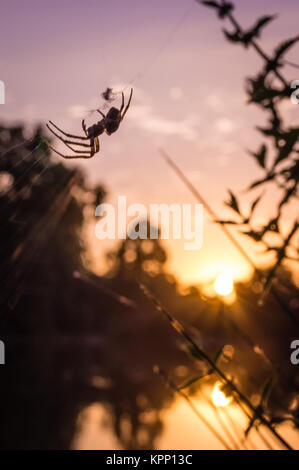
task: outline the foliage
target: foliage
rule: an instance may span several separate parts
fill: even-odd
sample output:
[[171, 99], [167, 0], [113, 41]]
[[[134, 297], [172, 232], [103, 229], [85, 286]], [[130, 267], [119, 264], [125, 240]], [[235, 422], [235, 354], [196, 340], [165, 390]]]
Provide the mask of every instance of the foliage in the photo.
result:
[[[226, 203], [236, 214], [238, 219], [226, 220], [218, 220], [217, 223], [243, 226], [241, 232], [256, 242], [263, 244], [266, 251], [275, 253], [275, 260], [267, 276], [264, 288], [268, 288], [279, 266], [286, 260], [298, 261], [298, 249], [294, 244], [299, 226], [299, 220], [294, 220], [288, 232], [284, 234], [282, 228], [287, 217], [284, 217], [284, 211], [289, 204], [298, 197], [299, 167], [298, 153], [299, 127], [288, 125], [283, 119], [279, 110], [282, 101], [290, 100], [291, 90], [287, 80], [282, 76], [281, 71], [285, 63], [284, 56], [299, 40], [299, 36], [283, 41], [276, 47], [272, 56], [268, 56], [257, 43], [256, 39], [260, 37], [264, 27], [277, 17], [275, 15], [265, 16], [259, 19], [251, 29], [244, 32], [232, 13], [234, 6], [225, 2], [220, 3], [201, 1], [202, 4], [217, 10], [221, 19], [227, 18], [235, 28], [233, 34], [224, 29], [224, 35], [230, 42], [243, 44], [246, 48], [252, 46], [265, 61], [261, 71], [254, 77], [248, 78], [246, 89], [249, 103], [253, 103], [261, 108], [268, 116], [268, 125], [264, 127], [258, 126], [258, 130], [267, 141], [263, 142], [258, 149], [250, 152], [250, 154], [264, 173], [263, 177], [249, 184], [249, 191], [272, 182], [280, 194], [280, 199], [276, 208], [276, 214], [270, 218], [262, 225], [258, 225], [254, 219], [256, 207], [261, 204], [264, 192], [252, 201], [249, 213], [245, 215], [242, 210], [238, 198], [233, 192], [229, 190], [229, 199]], [[271, 233], [275, 233], [279, 242], [275, 245], [270, 244], [267, 237]], [[270, 158], [270, 148], [272, 148], [272, 155]], [[224, 10], [226, 14], [219, 14]]]

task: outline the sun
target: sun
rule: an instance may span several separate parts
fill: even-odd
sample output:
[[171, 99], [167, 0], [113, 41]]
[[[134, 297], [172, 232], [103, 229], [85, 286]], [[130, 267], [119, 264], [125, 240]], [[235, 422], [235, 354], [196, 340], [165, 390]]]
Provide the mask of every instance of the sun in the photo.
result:
[[221, 382], [217, 382], [214, 387], [212, 393], [212, 401], [216, 407], [224, 407], [228, 405], [231, 402], [232, 398], [233, 397], [228, 397], [220, 390], [221, 384], [222, 386]]
[[217, 294], [221, 295], [222, 296], [226, 296], [232, 293], [234, 288], [234, 284], [233, 279], [230, 273], [228, 272], [223, 272], [219, 274], [218, 274], [214, 282], [214, 288]]

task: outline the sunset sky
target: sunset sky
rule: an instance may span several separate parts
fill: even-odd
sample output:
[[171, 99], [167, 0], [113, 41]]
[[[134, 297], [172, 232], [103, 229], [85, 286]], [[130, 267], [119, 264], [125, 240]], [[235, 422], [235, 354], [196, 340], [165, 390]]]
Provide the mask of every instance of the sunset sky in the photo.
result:
[[[134, 93], [131, 107], [119, 130], [110, 137], [105, 135], [101, 139], [101, 151], [91, 160], [77, 162], [92, 182], [102, 182], [109, 191], [108, 201], [114, 203], [118, 195], [126, 195], [129, 203], [193, 203], [193, 197], [161, 158], [157, 148], [164, 147], [219, 215], [226, 218], [230, 213], [223, 206], [227, 187], [241, 194], [245, 209], [259, 190], [249, 196], [243, 192], [250, 182], [262, 175], [246, 150], [256, 150], [261, 140], [254, 126], [265, 124], [265, 115], [253, 106], [246, 106], [245, 77], [255, 75], [261, 65], [261, 60], [254, 51], [230, 44], [223, 39], [222, 24], [211, 9], [199, 5], [193, 0], [109, 0], [49, 0], [2, 0], [0, 24], [1, 51], [0, 60], [1, 79], [6, 85], [6, 104], [1, 107], [1, 120], [4, 124], [23, 122], [30, 128], [33, 124], [52, 120], [65, 130], [81, 134], [81, 120], [85, 117], [88, 124], [99, 120], [99, 114], [87, 112], [104, 104], [99, 94], [109, 85], [117, 91], [124, 89], [127, 97], [132, 84]], [[168, 268], [184, 282], [197, 282], [214, 276], [223, 269], [231, 268], [236, 278], [249, 274], [247, 264], [205, 213], [204, 244], [198, 252], [185, 252], [182, 241], [172, 241], [167, 244], [170, 256]], [[278, 13], [279, 17], [265, 29], [261, 42], [266, 51], [271, 52], [279, 41], [298, 35], [299, 4], [292, 0], [264, 2], [256, 0], [248, 2], [238, 0], [235, 14], [244, 27], [249, 27], [261, 15]], [[264, 204], [256, 214], [260, 222], [275, 210], [276, 193], [267, 190]], [[299, 106], [285, 104], [284, 112], [289, 121], [298, 121]], [[259, 265], [264, 259], [259, 254], [259, 247], [242, 239], [244, 245]], [[288, 80], [299, 79], [299, 70], [286, 67], [284, 73]], [[296, 209], [294, 204], [286, 213], [286, 230]], [[289, 52], [289, 60], [298, 61], [299, 45]], [[92, 234], [92, 242], [98, 251], [100, 242]]]

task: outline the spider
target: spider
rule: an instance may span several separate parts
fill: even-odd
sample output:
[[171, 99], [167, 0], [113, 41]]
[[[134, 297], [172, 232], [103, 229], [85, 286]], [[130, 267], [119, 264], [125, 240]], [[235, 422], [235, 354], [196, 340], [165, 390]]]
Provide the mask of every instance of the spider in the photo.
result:
[[[65, 132], [57, 126], [51, 121], [46, 124], [47, 128], [70, 149], [77, 155], [66, 155], [56, 150], [47, 142], [48, 147], [56, 153], [64, 158], [91, 158], [100, 151], [99, 136], [105, 132], [110, 135], [117, 130], [127, 111], [130, 105], [133, 93], [132, 87], [127, 105], [125, 106], [124, 94], [122, 91], [122, 100], [120, 109], [113, 107], [110, 108], [106, 115], [99, 110], [96, 110], [101, 114], [102, 119], [86, 129], [84, 118], [82, 121], [82, 126], [85, 136], [79, 136], [70, 134]], [[52, 128], [53, 127], [66, 137], [63, 137], [56, 133]], [[85, 141], [89, 141], [89, 143], [70, 140], [72, 139], [77, 139]], [[72, 145], [81, 146], [81, 149], [74, 149]], [[82, 150], [87, 147], [90, 150]]]

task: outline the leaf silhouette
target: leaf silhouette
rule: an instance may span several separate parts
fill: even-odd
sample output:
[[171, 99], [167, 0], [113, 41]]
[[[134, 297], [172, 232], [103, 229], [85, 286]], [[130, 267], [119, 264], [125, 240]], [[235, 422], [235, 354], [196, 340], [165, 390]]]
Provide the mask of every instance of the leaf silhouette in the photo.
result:
[[204, 5], [214, 8], [218, 10], [218, 16], [222, 19], [229, 13], [233, 10], [234, 6], [233, 4], [228, 2], [222, 1], [221, 5], [214, 1], [209, 1], [203, 0], [199, 3], [201, 3]]
[[200, 2], [204, 5], [218, 9], [220, 8], [220, 6], [217, 2], [213, 1], [209, 1], [203, 0]]
[[248, 231], [239, 231], [243, 234], [248, 236], [254, 240], [258, 242], [262, 240], [262, 233], [254, 230], [250, 230]]
[[263, 72], [255, 78], [248, 78], [246, 84], [246, 90], [249, 97], [248, 103], [256, 103], [266, 108], [268, 106], [272, 104], [275, 99], [280, 100], [284, 98], [289, 98], [290, 92], [289, 85], [282, 88], [277, 88], [273, 87], [265, 81], [266, 77], [265, 72]]
[[298, 183], [299, 181], [299, 158], [298, 158], [294, 161], [293, 161], [289, 167], [285, 168], [281, 171], [281, 173], [284, 177], [287, 182], [293, 180]]
[[279, 233], [279, 224], [278, 226], [279, 221], [279, 217], [277, 217], [275, 218], [270, 220], [267, 224], [263, 229], [263, 236], [266, 232], [270, 231], [275, 233]]
[[258, 152], [250, 152], [250, 153], [256, 160], [259, 165], [264, 169], [265, 169], [265, 165], [267, 150], [267, 148], [265, 144], [262, 144], [262, 145]]
[[231, 33], [224, 29], [223, 30], [224, 33], [227, 39], [232, 42], [242, 42], [245, 47], [249, 47], [248, 46], [252, 40], [260, 36], [261, 31], [264, 26], [271, 21], [277, 16], [273, 15], [271, 16], [264, 16], [259, 19], [251, 29], [245, 32], [241, 32], [237, 27], [235, 32]]
[[285, 53], [288, 49], [294, 45], [299, 39], [299, 36], [295, 36], [297, 37], [292, 38], [281, 43], [275, 50], [275, 56], [274, 60], [277, 62]]
[[231, 220], [215, 220], [214, 222], [216, 223], [225, 225], [226, 224], [230, 225], [234, 225], [238, 224], [238, 222]]
[[239, 31], [238, 30], [233, 33], [228, 32], [227, 30], [223, 28], [223, 32], [228, 40], [235, 43], [237, 42], [241, 42], [242, 41], [242, 37]]
[[251, 218], [256, 207], [262, 197], [262, 194], [256, 198], [251, 205], [250, 210], [250, 214], [249, 218]]
[[294, 128], [289, 131], [290, 132], [284, 133], [281, 137], [283, 141], [284, 139], [284, 144], [279, 147], [279, 152], [276, 158], [274, 163], [274, 167], [280, 162], [289, 156], [289, 154], [293, 151], [295, 144], [296, 144], [299, 137], [299, 128]]
[[223, 345], [216, 353], [214, 358], [214, 362], [216, 365], [222, 355], [224, 347]]
[[194, 377], [181, 385], [181, 386], [178, 387], [178, 390], [182, 390], [189, 387], [194, 384], [200, 380], [205, 378], [213, 373], [213, 371], [209, 370], [207, 373], [199, 376]]
[[280, 210], [282, 206], [288, 202], [290, 198], [296, 194], [297, 185], [296, 181], [291, 187], [286, 190], [283, 196], [283, 197], [280, 202], [278, 207], [279, 209]]
[[273, 58], [268, 60], [265, 67], [265, 74], [273, 70], [275, 70], [283, 65], [284, 64], [280, 62], [280, 60], [290, 47], [291, 47], [299, 40], [299, 36], [290, 39], [282, 42], [274, 51], [274, 56]]
[[268, 16], [264, 16], [259, 19], [258, 19], [256, 23], [251, 30], [247, 31], [244, 35], [244, 40], [248, 42], [255, 38], [260, 36], [261, 31], [264, 26], [277, 17], [277, 15], [266, 15]]
[[225, 202], [225, 204], [236, 212], [240, 215], [241, 215], [241, 213], [239, 207], [238, 201], [236, 197], [231, 190], [227, 190], [229, 191], [230, 198], [229, 200]]
[[250, 190], [255, 188], [261, 184], [263, 184], [272, 180], [275, 176], [276, 175], [272, 172], [268, 174], [267, 173], [266, 177], [256, 181], [251, 184], [248, 189]]
[[271, 21], [277, 18], [277, 15], [266, 15], [257, 20], [255, 27], [252, 29], [258, 32], [262, 29], [261, 28]]
[[200, 354], [199, 350], [192, 345], [189, 345], [188, 347], [188, 351], [192, 357], [194, 357], [196, 359], [202, 360], [203, 358], [204, 357]]
[[263, 404], [264, 404], [268, 397], [271, 389], [272, 387], [273, 380], [271, 377], [265, 384], [263, 388], [261, 396], [261, 400], [260, 403]]

